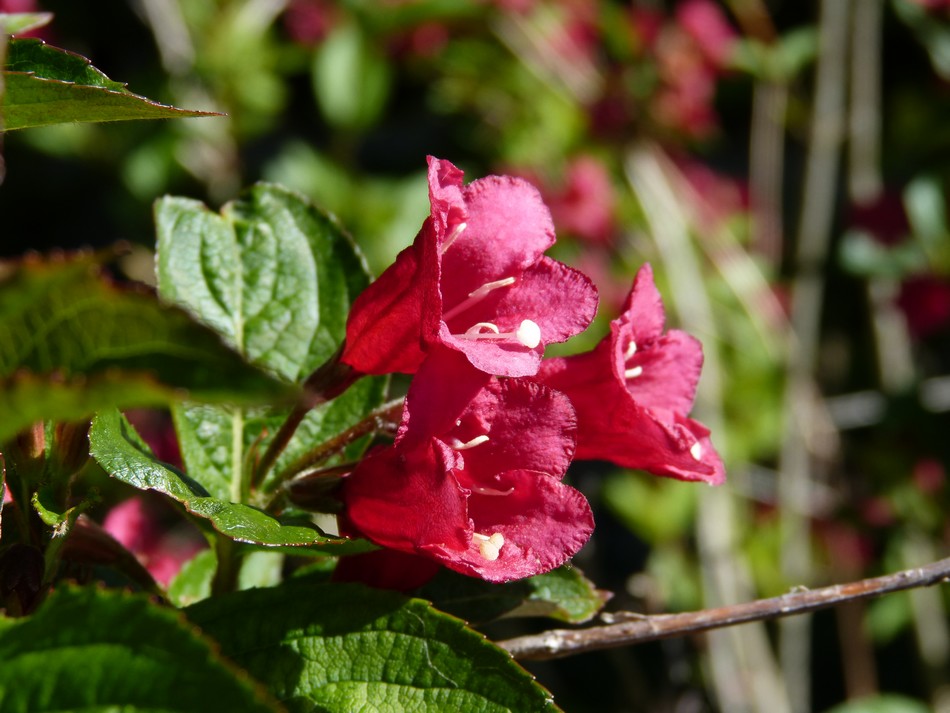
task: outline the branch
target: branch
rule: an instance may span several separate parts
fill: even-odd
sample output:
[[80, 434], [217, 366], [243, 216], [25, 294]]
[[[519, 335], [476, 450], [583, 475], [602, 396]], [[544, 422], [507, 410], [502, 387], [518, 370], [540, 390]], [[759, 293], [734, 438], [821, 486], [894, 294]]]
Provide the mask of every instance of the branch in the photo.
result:
[[801, 614], [831, 607], [842, 603], [875, 597], [885, 594], [950, 581], [950, 557], [928, 565], [878, 577], [811, 590], [796, 591], [777, 597], [699, 611], [665, 615], [612, 614], [612, 618], [624, 617], [623, 621], [592, 628], [573, 630], [559, 629], [497, 642], [499, 646], [519, 660], [544, 660], [564, 657], [581, 653], [696, 633], [754, 621], [766, 620]]

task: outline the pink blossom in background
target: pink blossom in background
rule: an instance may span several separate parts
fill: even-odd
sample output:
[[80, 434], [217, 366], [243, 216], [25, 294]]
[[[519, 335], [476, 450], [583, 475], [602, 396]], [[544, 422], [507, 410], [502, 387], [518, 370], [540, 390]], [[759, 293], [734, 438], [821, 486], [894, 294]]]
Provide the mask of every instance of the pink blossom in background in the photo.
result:
[[851, 227], [858, 229], [872, 236], [883, 245], [892, 246], [907, 240], [911, 230], [900, 191], [892, 190], [885, 190], [872, 200], [862, 203], [853, 203], [849, 209], [848, 222]]
[[950, 282], [934, 275], [918, 275], [907, 278], [902, 282], [897, 300], [897, 304], [905, 316], [910, 331], [913, 336], [919, 338], [929, 337], [945, 329], [950, 323]]
[[617, 313], [621, 312], [629, 290], [629, 277], [625, 275], [622, 279], [615, 275], [613, 269], [616, 258], [611, 251], [590, 247], [577, 255], [572, 261], [573, 266], [589, 277], [596, 287], [599, 295], [601, 308], [608, 313]]
[[693, 41], [678, 28], [667, 26], [656, 44], [656, 57], [661, 83], [653, 99], [651, 107], [657, 121], [668, 128], [696, 138], [706, 137], [716, 128], [717, 118], [713, 104], [716, 89], [717, 73], [708, 63]]
[[726, 67], [735, 47], [739, 36], [729, 23], [719, 5], [711, 0], [686, 0], [677, 4], [674, 17], [676, 22], [693, 41], [711, 65], [718, 67]]
[[[930, 337], [950, 325], [950, 281], [943, 277], [929, 272], [907, 275], [902, 280], [896, 304], [904, 315], [911, 335], [917, 339]], [[851, 205], [849, 216], [850, 225], [868, 234], [883, 245], [890, 247], [897, 246], [912, 239], [911, 226], [904, 207], [903, 198], [899, 191], [889, 190], [882, 192], [875, 200], [862, 204]]]
[[170, 414], [166, 410], [144, 409], [129, 409], [123, 413], [149, 447], [156, 458], [179, 469], [183, 467], [179, 445]]
[[0, 12], [13, 14], [18, 13], [32, 13], [40, 10], [36, 0], [0, 0]]
[[929, 11], [934, 11], [950, 9], [950, 0], [909, 0]]
[[559, 189], [545, 191], [545, 201], [550, 209], [555, 225], [559, 232], [571, 234], [592, 243], [607, 244], [612, 242], [615, 231], [614, 215], [616, 199], [611, 177], [603, 163], [593, 156], [582, 155], [573, 159], [568, 165], [563, 186]]
[[815, 523], [814, 530], [817, 537], [824, 545], [824, 549], [828, 554], [833, 571], [847, 573], [847, 577], [857, 577], [874, 562], [875, 555], [872, 541], [867, 535], [861, 532], [851, 524], [827, 520], [822, 520]]
[[[32, 13], [44, 11], [44, 8], [39, 5], [35, 0], [0, 0], [0, 13], [8, 13], [12, 14], [21, 13]], [[47, 39], [48, 31], [48, 26], [47, 26], [19, 34], [17, 37], [30, 37]]]
[[450, 37], [448, 30], [443, 24], [435, 22], [428, 22], [413, 28], [409, 34], [406, 44], [407, 49], [412, 55], [422, 58], [432, 58], [438, 55], [448, 44]]
[[286, 31], [291, 40], [306, 47], [314, 47], [323, 41], [337, 22], [336, 13], [332, 3], [327, 0], [290, 0], [283, 16], [283, 23]]
[[875, 528], [882, 528], [894, 525], [897, 521], [897, 516], [893, 506], [888, 498], [883, 496], [873, 496], [865, 499], [860, 503], [859, 508], [860, 515], [863, 521], [868, 525]]
[[942, 463], [938, 460], [931, 458], [922, 458], [914, 465], [912, 477], [915, 485], [920, 492], [929, 495], [934, 495], [940, 492], [946, 484], [946, 473]]
[[652, 7], [636, 5], [629, 12], [629, 28], [638, 46], [644, 49], [653, 49], [665, 23], [665, 17], [660, 11]]
[[102, 528], [133, 554], [160, 585], [167, 586], [180, 570], [182, 565], [208, 546], [199, 532], [184, 521], [169, 527], [158, 509], [142, 496], [135, 496], [120, 503], [111, 509], [104, 519]]
[[729, 219], [737, 214], [746, 212], [749, 207], [749, 187], [743, 183], [717, 172], [706, 164], [688, 157], [683, 157], [676, 161], [677, 167], [691, 188], [694, 200], [693, 204], [697, 224], [701, 229], [713, 232]]

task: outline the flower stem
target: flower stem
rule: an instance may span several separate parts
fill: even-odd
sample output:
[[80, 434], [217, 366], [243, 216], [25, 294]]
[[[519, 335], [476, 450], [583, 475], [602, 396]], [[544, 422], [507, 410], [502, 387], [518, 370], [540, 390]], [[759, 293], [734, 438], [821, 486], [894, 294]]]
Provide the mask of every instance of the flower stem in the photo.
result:
[[403, 407], [404, 398], [400, 398], [384, 404], [370, 413], [363, 419], [349, 428], [305, 453], [279, 472], [263, 490], [268, 493], [274, 491], [284, 482], [306, 469], [317, 465], [343, 450], [350, 444], [365, 435], [393, 427], [397, 423]]
[[298, 402], [271, 441], [251, 477], [249, 485], [251, 492], [259, 488], [266, 474], [273, 466], [292, 438], [297, 429], [309, 411], [319, 405], [335, 398], [341, 394], [362, 375], [339, 360], [343, 350], [342, 344], [340, 349], [312, 373], [303, 384], [303, 392]]

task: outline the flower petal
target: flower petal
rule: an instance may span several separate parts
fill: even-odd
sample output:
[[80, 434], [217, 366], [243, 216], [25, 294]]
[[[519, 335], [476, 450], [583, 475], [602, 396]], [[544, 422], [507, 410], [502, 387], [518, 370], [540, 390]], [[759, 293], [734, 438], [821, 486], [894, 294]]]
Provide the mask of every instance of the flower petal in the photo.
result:
[[475, 533], [490, 537], [496, 533], [502, 535], [504, 544], [498, 549], [496, 560], [486, 557], [477, 538], [473, 539], [468, 548], [460, 551], [450, 551], [443, 547], [433, 546], [426, 549], [455, 571], [495, 582], [503, 582], [537, 575], [558, 567], [579, 551], [589, 538], [594, 526], [593, 516], [587, 501], [579, 491], [546, 474], [525, 470], [512, 470], [498, 475], [495, 486], [512, 492], [505, 496], [484, 496], [473, 493], [468, 503]]
[[460, 462], [455, 452], [433, 439], [422, 447], [410, 449], [392, 447], [379, 449], [366, 456], [352, 473], [343, 480], [342, 496], [345, 504], [345, 516], [357, 532], [383, 547], [414, 553], [420, 543], [442, 543], [451, 548], [465, 548], [470, 540], [471, 528], [467, 512], [468, 491], [460, 486], [452, 471]]
[[[487, 441], [463, 451], [464, 470], [459, 479], [466, 487], [483, 484], [478, 479], [481, 474], [491, 476], [510, 469], [520, 469], [542, 471], [555, 477], [563, 477], [574, 455], [577, 423], [573, 406], [565, 395], [535, 382], [508, 379], [493, 381], [480, 391], [459, 419], [459, 423], [443, 440], [468, 444], [481, 437], [487, 437]], [[463, 478], [472, 478], [471, 483]]]
[[443, 283], [441, 287], [446, 310], [464, 301], [470, 293], [486, 283], [520, 274], [524, 269], [536, 262], [555, 241], [554, 227], [549, 212], [536, 188], [523, 179], [507, 176], [489, 176], [473, 182], [462, 189], [466, 227], [442, 256]]

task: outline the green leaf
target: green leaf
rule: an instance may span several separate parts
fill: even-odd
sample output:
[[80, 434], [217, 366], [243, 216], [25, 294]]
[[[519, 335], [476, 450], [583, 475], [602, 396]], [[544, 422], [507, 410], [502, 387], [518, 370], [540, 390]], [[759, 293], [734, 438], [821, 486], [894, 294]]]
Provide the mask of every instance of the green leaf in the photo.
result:
[[524, 603], [507, 616], [544, 616], [571, 623], [582, 623], [590, 620], [600, 611], [612, 595], [606, 591], [597, 589], [591, 581], [586, 578], [580, 570], [572, 566], [563, 566], [547, 573], [530, 578], [526, 582], [532, 591]]
[[124, 84], [110, 80], [84, 57], [50, 46], [37, 39], [20, 39], [9, 42], [3, 70], [5, 89], [2, 108], [5, 130], [65, 123], [213, 116], [221, 115], [213, 112], [186, 110], [158, 103], [128, 91]]
[[102, 408], [165, 405], [185, 399], [249, 404], [286, 399], [292, 390], [261, 370], [246, 364], [242, 357], [222, 343], [220, 337], [179, 308], [163, 304], [142, 291], [122, 289], [100, 278], [95, 260], [88, 256], [47, 262], [32, 260], [10, 265], [5, 277], [0, 276], [0, 443], [32, 423], [43, 419], [79, 420]]
[[356, 23], [342, 23], [337, 25], [331, 33], [323, 42], [314, 57], [313, 72], [314, 91], [323, 114], [333, 126], [359, 130], [368, 127], [378, 118], [387, 100], [392, 80], [388, 61]]
[[170, 602], [177, 607], [185, 607], [207, 598], [211, 595], [211, 585], [217, 566], [217, 559], [214, 549], [207, 549], [201, 551], [186, 563], [168, 586], [167, 595]]
[[204, 712], [214, 710], [262, 712], [278, 710], [261, 688], [218, 656], [212, 643], [200, 637], [178, 612], [152, 604], [147, 598], [92, 588], [57, 590], [32, 617], [15, 620], [0, 620], [0, 709], [7, 711], [122, 711], [126, 713]]
[[208, 519], [217, 531], [237, 541], [266, 546], [306, 546], [328, 553], [338, 554], [365, 551], [365, 545], [340, 538], [329, 538], [313, 527], [306, 525], [285, 524], [265, 513], [246, 505], [233, 503], [209, 496], [203, 487], [173, 467], [158, 461], [125, 418], [117, 410], [108, 410], [97, 414], [90, 431], [90, 453], [111, 476], [142, 490], [154, 490], [165, 494], [183, 504], [188, 511], [199, 517]]
[[610, 593], [598, 589], [576, 568], [566, 565], [545, 574], [505, 584], [494, 584], [441, 569], [437, 576], [415, 593], [419, 596], [430, 601], [439, 609], [476, 624], [482, 624], [504, 617], [547, 617], [570, 623], [583, 623], [595, 616], [610, 597]]
[[49, 24], [53, 18], [53, 14], [48, 12], [30, 13], [4, 13], [0, 12], [0, 34], [14, 35], [34, 30]]
[[185, 610], [190, 620], [219, 642], [223, 653], [264, 683], [275, 697], [295, 713], [315, 711], [349, 713], [357, 710], [518, 712], [557, 711], [549, 694], [506, 654], [455, 618], [435, 610], [427, 602], [356, 585], [314, 585], [303, 582], [291, 582], [275, 588], [250, 590], [201, 602]]
[[[159, 289], [163, 295], [192, 311], [253, 362], [274, 370], [289, 380], [300, 381], [334, 354], [345, 337], [345, 326], [351, 302], [370, 280], [358, 251], [336, 222], [301, 196], [277, 185], [257, 184], [239, 200], [225, 206], [219, 216], [197, 201], [167, 197], [156, 203]], [[245, 497], [237, 477], [246, 451], [253, 446], [261, 452], [284, 419], [287, 411], [226, 411], [218, 408], [185, 406], [175, 409], [176, 426], [188, 471], [215, 497], [239, 500]], [[306, 451], [352, 425], [384, 401], [386, 378], [364, 378], [336, 400], [310, 412], [276, 465], [275, 472]]]

